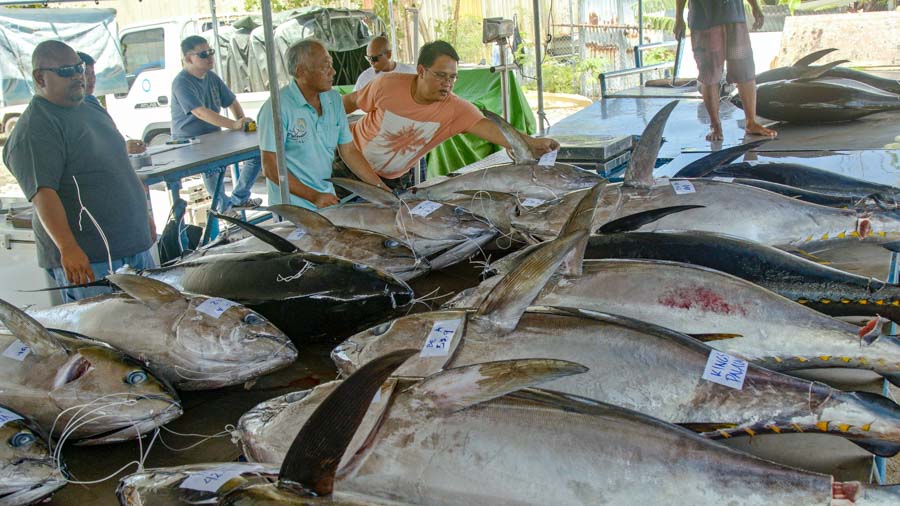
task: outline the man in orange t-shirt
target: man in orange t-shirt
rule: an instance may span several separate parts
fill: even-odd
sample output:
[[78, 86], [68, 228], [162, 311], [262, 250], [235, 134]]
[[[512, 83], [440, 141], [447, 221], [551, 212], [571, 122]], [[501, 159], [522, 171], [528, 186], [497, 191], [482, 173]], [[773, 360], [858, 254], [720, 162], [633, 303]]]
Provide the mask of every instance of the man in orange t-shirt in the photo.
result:
[[[497, 126], [487, 118], [472, 104], [452, 93], [452, 88], [458, 76], [457, 71], [459, 56], [448, 42], [436, 41], [422, 46], [417, 63], [417, 74], [388, 73], [379, 76], [362, 89], [343, 97], [345, 111], [351, 112], [359, 108], [367, 114], [350, 127], [355, 145], [370, 163], [377, 174], [388, 181], [403, 177], [419, 159], [443, 141], [459, 133], [469, 133], [499, 146], [510, 147]], [[527, 141], [536, 157], [560, 148], [554, 139], [527, 137]]]

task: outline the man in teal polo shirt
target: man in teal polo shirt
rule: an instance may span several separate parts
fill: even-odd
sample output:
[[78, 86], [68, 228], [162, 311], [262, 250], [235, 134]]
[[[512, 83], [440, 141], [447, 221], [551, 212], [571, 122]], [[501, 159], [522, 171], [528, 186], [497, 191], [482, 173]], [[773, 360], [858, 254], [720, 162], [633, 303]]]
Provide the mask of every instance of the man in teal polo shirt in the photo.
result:
[[[331, 177], [335, 148], [352, 172], [365, 182], [381, 187], [383, 183], [366, 160], [354, 145], [340, 95], [331, 87], [335, 73], [332, 64], [332, 59], [321, 42], [307, 38], [288, 49], [288, 66], [294, 78], [292, 82], [280, 89], [281, 123], [276, 127], [283, 128], [291, 204], [313, 210], [339, 203], [332, 185], [326, 179]], [[276, 158], [276, 149], [271, 100], [267, 100], [259, 112], [258, 127], [263, 169], [267, 182], [269, 205], [281, 203]]]

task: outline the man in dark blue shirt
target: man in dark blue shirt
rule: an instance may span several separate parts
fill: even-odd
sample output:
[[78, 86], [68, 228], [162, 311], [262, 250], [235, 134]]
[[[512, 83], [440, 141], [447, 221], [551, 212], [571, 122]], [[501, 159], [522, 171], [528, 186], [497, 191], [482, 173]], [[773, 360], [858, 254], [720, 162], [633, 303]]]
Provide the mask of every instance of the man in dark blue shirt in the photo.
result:
[[[759, 124], [756, 119], [756, 91], [754, 62], [743, 4], [743, 0], [691, 0], [688, 25], [691, 29], [692, 48], [699, 72], [698, 79], [704, 103], [710, 119], [710, 130], [705, 139], [711, 141], [723, 141], [723, 134], [719, 113], [719, 84], [726, 60], [727, 68], [726, 81], [736, 83], [744, 108], [746, 121], [745, 130], [747, 134], [774, 137], [778, 133]], [[677, 40], [685, 36], [684, 7], [688, 0], [676, 0], [676, 22], [674, 32]], [[755, 20], [753, 27], [758, 30], [763, 25], [764, 17], [757, 0], [749, 0]]]

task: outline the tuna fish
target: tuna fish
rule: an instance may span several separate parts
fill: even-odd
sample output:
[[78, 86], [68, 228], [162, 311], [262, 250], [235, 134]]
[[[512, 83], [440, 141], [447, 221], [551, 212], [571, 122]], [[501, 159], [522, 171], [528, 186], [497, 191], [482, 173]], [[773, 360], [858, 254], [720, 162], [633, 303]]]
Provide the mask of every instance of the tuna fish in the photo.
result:
[[288, 338], [258, 313], [224, 299], [184, 295], [165, 283], [136, 275], [116, 274], [107, 278], [125, 293], [104, 295], [29, 313], [44, 326], [80, 333], [110, 344], [137, 358], [161, 378], [179, 389], [188, 390], [212, 389], [239, 384], [289, 365], [296, 359], [297, 350]]
[[[799, 60], [790, 67], [781, 67], [762, 72], [756, 76], [756, 84], [785, 80], [800, 78], [809, 71], [817, 68], [810, 65], [828, 54], [838, 50], [835, 48], [830, 48], [811, 53]], [[882, 78], [872, 74], [846, 67], [834, 66], [825, 71], [823, 78], [844, 78], [861, 82], [890, 93], [900, 94], [900, 82], [893, 79]]]
[[178, 504], [216, 504], [218, 495], [248, 484], [263, 484], [277, 479], [279, 468], [274, 465], [240, 462], [223, 463], [195, 464], [175, 467], [146, 469], [122, 478], [116, 490], [119, 501], [122, 506], [168, 506]]
[[181, 405], [174, 391], [136, 361], [113, 347], [88, 339], [59, 331], [49, 331], [27, 314], [0, 299], [0, 320], [9, 332], [0, 334], [0, 349], [7, 350], [0, 359], [0, 403], [31, 418], [61, 443], [67, 440], [78, 440], [78, 444], [103, 444], [134, 439], [182, 415]]
[[56, 462], [51, 456], [42, 431], [34, 423], [23, 416], [0, 405], [0, 505], [7, 506], [31, 504], [41, 502], [66, 484], [66, 478], [59, 470]]

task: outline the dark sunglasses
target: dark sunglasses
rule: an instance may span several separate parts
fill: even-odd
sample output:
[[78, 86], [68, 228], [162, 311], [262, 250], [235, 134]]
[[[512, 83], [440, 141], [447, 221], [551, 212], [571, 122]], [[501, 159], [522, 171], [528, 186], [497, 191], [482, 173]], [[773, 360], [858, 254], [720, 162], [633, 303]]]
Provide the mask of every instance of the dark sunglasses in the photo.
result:
[[70, 78], [76, 75], [76, 74], [83, 75], [85, 70], [85, 67], [83, 63], [79, 63], [79, 64], [62, 66], [54, 68], [38, 68], [39, 71], [50, 71], [56, 73], [59, 77], [66, 78]]
[[381, 56], [385, 55], [387, 51], [386, 49], [385, 51], [383, 51], [377, 55], [367, 55], [366, 57], [369, 61], [373, 63], [378, 62]]
[[206, 59], [210, 56], [214, 55], [216, 50], [212, 49], [208, 49], [200, 52], [192, 53], [202, 59]]

